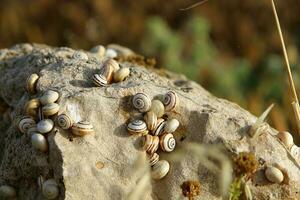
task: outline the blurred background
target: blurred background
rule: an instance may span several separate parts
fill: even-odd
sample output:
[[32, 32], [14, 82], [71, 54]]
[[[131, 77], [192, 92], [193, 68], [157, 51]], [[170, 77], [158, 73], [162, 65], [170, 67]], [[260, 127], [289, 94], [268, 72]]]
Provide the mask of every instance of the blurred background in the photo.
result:
[[[202, 5], [187, 11], [179, 10], [198, 2], [195, 0], [145, 0], [141, 1], [123, 0], [26, 0], [0, 0], [0, 48], [6, 48], [18, 43], [28, 42], [43, 43], [55, 46], [65, 46], [88, 50], [95, 45], [117, 43], [126, 46], [143, 55], [156, 58], [158, 67], [162, 67], [185, 75], [189, 78], [198, 82], [216, 96], [225, 98], [237, 103], [257, 116], [273, 102], [277, 104], [271, 114], [269, 120], [273, 126], [280, 130], [289, 130], [296, 136], [296, 126], [292, 109], [290, 103], [290, 93], [284, 68], [281, 46], [272, 11], [270, 0], [263, 0], [259, 1], [247, 0], [242, 1], [236, 0], [210, 0]], [[300, 89], [299, 71], [300, 19], [299, 15], [300, 5], [296, 0], [277, 1], [277, 6], [297, 88]]]

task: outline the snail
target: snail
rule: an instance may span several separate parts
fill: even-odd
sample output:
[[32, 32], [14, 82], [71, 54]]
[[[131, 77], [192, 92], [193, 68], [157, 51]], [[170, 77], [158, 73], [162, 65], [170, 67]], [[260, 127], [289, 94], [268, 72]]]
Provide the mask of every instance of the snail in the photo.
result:
[[147, 125], [148, 130], [153, 131], [154, 131], [155, 128], [157, 123], [157, 116], [153, 113], [155, 112], [150, 111], [146, 113], [144, 117], [144, 119]]
[[160, 146], [162, 150], [166, 152], [170, 152], [174, 150], [176, 146], [176, 141], [173, 135], [169, 133], [168, 133], [161, 136], [160, 141]]
[[144, 113], [142, 112], [147, 112], [151, 107], [151, 101], [147, 94], [143, 93], [138, 93], [134, 95], [132, 99], [132, 103], [134, 108], [138, 110], [139, 112]]
[[86, 121], [80, 121], [76, 123], [72, 126], [72, 133], [75, 135], [82, 136], [86, 136], [84, 135], [90, 134], [94, 132], [93, 126], [90, 122]]
[[163, 100], [163, 103], [165, 107], [165, 110], [168, 112], [174, 110], [178, 104], [179, 99], [178, 98], [177, 94], [173, 91], [170, 91], [166, 93]]
[[159, 155], [156, 153], [151, 154], [149, 155], [148, 153], [148, 158], [150, 166], [152, 166], [156, 164], [159, 160]]
[[106, 86], [108, 83], [106, 77], [102, 76], [104, 75], [98, 74], [94, 74], [92, 79], [94, 84], [99, 87], [104, 86]]
[[54, 126], [54, 122], [50, 119], [46, 119], [39, 121], [37, 124], [37, 130], [41, 133], [43, 134], [46, 133], [50, 132], [53, 128]]
[[35, 133], [31, 136], [31, 140], [32, 146], [39, 150], [43, 151], [43, 152], [47, 151], [48, 147], [47, 141], [45, 137], [41, 134], [37, 133]]
[[161, 117], [164, 115], [165, 110], [164, 106], [162, 102], [158, 100], [153, 100], [151, 104], [151, 111], [153, 111], [159, 119]]
[[38, 116], [38, 109], [40, 105], [40, 103], [39, 99], [35, 98], [36, 99], [32, 99], [28, 101], [25, 105], [24, 110], [25, 110], [25, 114], [30, 116], [34, 117]]
[[37, 126], [36, 125], [31, 127], [27, 130], [27, 136], [31, 137], [34, 133], [39, 133], [37, 129]]
[[55, 199], [59, 194], [59, 190], [58, 185], [54, 179], [50, 179], [46, 181], [45, 181], [42, 186], [42, 192], [43, 196], [44, 196], [48, 199]]
[[8, 198], [12, 198], [16, 197], [17, 194], [15, 188], [11, 186], [7, 185], [4, 185], [0, 186], [0, 197]]
[[179, 121], [176, 119], [170, 119], [172, 120], [168, 120], [164, 128], [164, 131], [168, 133], [172, 133], [175, 132], [179, 125]]
[[72, 118], [68, 115], [64, 113], [62, 114], [61, 114], [56, 117], [56, 121], [57, 125], [63, 129], [68, 129], [72, 127], [73, 123], [73, 122]]
[[299, 147], [296, 145], [292, 145], [291, 149], [290, 147], [290, 152], [294, 159], [295, 158], [298, 162], [300, 158], [300, 147]]
[[107, 59], [104, 63], [103, 65], [106, 66], [108, 65], [112, 67], [113, 68], [113, 72], [117, 72], [120, 68], [120, 67], [117, 61], [113, 59]]
[[166, 124], [165, 120], [161, 118], [160, 117], [157, 121], [156, 127], [155, 128], [153, 132], [152, 132], [153, 134], [158, 136], [162, 134], [164, 130], [164, 128]]
[[26, 90], [31, 94], [36, 94], [37, 92], [36, 87], [39, 77], [38, 75], [34, 73], [35, 74], [32, 74], [27, 78], [26, 83]]
[[108, 48], [105, 53], [105, 57], [114, 58], [118, 56], [117, 52], [115, 50]]
[[42, 105], [44, 105], [56, 102], [57, 101], [59, 97], [59, 93], [55, 91], [51, 90], [46, 91], [40, 98], [40, 101]]
[[135, 134], [146, 134], [147, 132], [147, 127], [146, 123], [142, 120], [134, 120], [132, 121], [128, 124], [127, 129], [130, 132], [128, 133]]
[[284, 176], [281, 170], [275, 167], [267, 167], [265, 171], [265, 175], [268, 180], [273, 183], [278, 183], [278, 184], [282, 182], [284, 180]]
[[107, 81], [107, 84], [110, 84], [112, 82], [113, 78], [113, 74], [115, 69], [113, 69], [117, 66], [115, 66], [109, 62], [108, 61], [104, 63], [102, 68], [100, 70], [99, 76], [100, 75], [104, 76]]
[[59, 110], [59, 105], [56, 103], [50, 103], [48, 104], [44, 106], [43, 105], [42, 111], [45, 116], [51, 116], [57, 114]]
[[161, 179], [166, 176], [169, 171], [170, 167], [169, 162], [168, 162], [165, 160], [161, 160], [159, 161], [152, 167], [151, 174], [152, 178], [158, 180], [156, 179]]
[[147, 152], [147, 153], [152, 154], [157, 151], [157, 150], [159, 146], [159, 141], [160, 141], [158, 136], [152, 136], [148, 134], [144, 136], [143, 135], [142, 145], [142, 149]]
[[120, 82], [125, 80], [127, 76], [128, 77], [130, 73], [130, 72], [129, 68], [125, 67], [123, 68], [122, 68], [115, 72], [113, 78], [115, 83], [116, 82]]
[[25, 116], [21, 117], [18, 121], [18, 126], [19, 130], [23, 133], [26, 133], [29, 128], [36, 125], [36, 123], [32, 117], [28, 116]]
[[280, 131], [282, 132], [279, 132], [277, 136], [288, 149], [290, 149], [293, 145], [294, 144], [293, 137], [289, 132], [285, 131]]
[[81, 51], [75, 51], [72, 56], [73, 59], [76, 59], [84, 61], [88, 61], [88, 57], [87, 54]]
[[89, 51], [92, 53], [96, 55], [100, 58], [104, 57], [105, 53], [106, 50], [104, 46], [100, 45], [98, 45], [94, 47]]

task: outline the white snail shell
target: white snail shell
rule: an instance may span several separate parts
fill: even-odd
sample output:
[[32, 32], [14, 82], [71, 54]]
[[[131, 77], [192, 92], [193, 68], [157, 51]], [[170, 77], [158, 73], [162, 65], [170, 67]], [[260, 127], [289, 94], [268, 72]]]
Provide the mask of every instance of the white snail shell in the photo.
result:
[[166, 124], [165, 120], [161, 118], [160, 117], [157, 121], [157, 123], [155, 129], [154, 128], [153, 134], [158, 136], [162, 134], [164, 132], [164, 128]]
[[43, 195], [48, 199], [55, 199], [59, 194], [59, 190], [58, 185], [54, 179], [50, 179], [48, 180], [43, 183], [42, 190]]
[[157, 136], [152, 136], [148, 134], [144, 136], [143, 137], [143, 142], [142, 149], [147, 152], [147, 153], [152, 154], [157, 151], [157, 150], [159, 146], [159, 137]]
[[268, 180], [273, 183], [280, 183], [284, 180], [284, 176], [281, 170], [275, 167], [267, 167], [265, 171], [265, 175]]
[[132, 121], [128, 124], [127, 129], [130, 132], [128, 133], [135, 134], [141, 134], [139, 133], [145, 134], [143, 133], [147, 132], [147, 127], [146, 123], [142, 120], [134, 120]]
[[101, 58], [104, 57], [105, 53], [106, 50], [104, 46], [100, 45], [98, 45], [94, 47], [89, 51], [94, 54], [95, 54], [99, 57]]
[[118, 56], [117, 52], [115, 50], [108, 48], [105, 53], [105, 56], [110, 58], [114, 58]]
[[292, 145], [291, 150], [290, 148], [290, 152], [294, 159], [296, 159], [299, 163], [300, 159], [300, 147], [299, 147], [296, 145]]
[[81, 136], [85, 136], [85, 135], [94, 133], [94, 129], [92, 124], [90, 122], [86, 121], [80, 121], [76, 123], [72, 126], [72, 133], [75, 135]]
[[170, 167], [169, 162], [168, 162], [165, 160], [161, 160], [157, 162], [152, 168], [151, 174], [152, 178], [158, 180], [156, 179], [161, 179], [166, 176], [169, 171]]
[[132, 103], [134, 108], [138, 110], [138, 111], [144, 113], [142, 112], [146, 112], [150, 109], [151, 105], [151, 101], [147, 94], [142, 93], [138, 93], [134, 95], [132, 99]]
[[107, 59], [104, 63], [104, 65], [109, 65], [113, 68], [113, 72], [117, 72], [120, 68], [119, 64], [116, 60], [112, 59]]
[[132, 50], [123, 46], [115, 44], [110, 44], [106, 46], [108, 47], [106, 48], [111, 49], [116, 51], [118, 56], [130, 56], [135, 54]]
[[57, 114], [59, 110], [59, 105], [56, 103], [50, 103], [48, 104], [44, 106], [43, 106], [42, 110], [44, 115], [47, 116], [51, 116]]
[[28, 115], [34, 117], [36, 117], [38, 114], [38, 109], [40, 105], [40, 103], [39, 99], [35, 98], [36, 99], [32, 99], [28, 101], [25, 105], [24, 109], [27, 116]]
[[144, 119], [147, 125], [148, 129], [148, 130], [153, 131], [154, 131], [155, 128], [157, 123], [157, 117], [154, 112], [150, 111], [146, 113], [144, 117]]
[[36, 125], [36, 123], [33, 118], [28, 116], [23, 116], [25, 117], [21, 117], [19, 120], [18, 125], [19, 130], [23, 133], [26, 133], [30, 127], [32, 127]]
[[88, 57], [87, 54], [81, 51], [75, 51], [73, 54], [72, 58], [75, 59], [81, 60], [84, 61], [88, 61]]
[[99, 87], [104, 86], [106, 86], [108, 83], [106, 77], [100, 74], [94, 74], [92, 79], [94, 84]]
[[174, 110], [178, 104], [178, 100], [179, 100], [177, 95], [174, 91], [170, 91], [166, 93], [164, 97], [163, 103], [165, 107], [165, 109], [167, 112], [170, 111]]
[[17, 194], [15, 188], [11, 186], [7, 185], [3, 185], [1, 186], [0, 187], [0, 197], [11, 198], [16, 197]]
[[120, 69], [114, 73], [114, 82], [120, 82], [125, 80], [127, 76], [128, 77], [130, 73], [130, 72], [129, 68], [125, 67]]
[[37, 125], [37, 130], [41, 133], [43, 134], [46, 133], [50, 132], [53, 128], [54, 126], [54, 122], [50, 119], [46, 119], [39, 121]]
[[148, 153], [148, 158], [150, 166], [152, 166], [156, 164], [159, 160], [159, 155], [156, 153], [151, 154], [149, 155]]
[[176, 119], [170, 119], [172, 120], [168, 120], [164, 128], [164, 131], [168, 133], [172, 133], [176, 131], [176, 130], [179, 126], [179, 121]]
[[280, 131], [282, 132], [279, 132], [277, 136], [288, 149], [290, 149], [293, 145], [294, 144], [293, 137], [289, 132], [285, 131]]
[[37, 74], [32, 74], [27, 78], [26, 83], [26, 90], [31, 94], [35, 94], [37, 93], [36, 88], [36, 87], [39, 77]]
[[40, 98], [40, 101], [42, 105], [44, 105], [56, 102], [57, 101], [59, 97], [59, 93], [55, 91], [51, 90], [46, 91]]
[[162, 135], [160, 139], [160, 146], [162, 150], [166, 152], [170, 152], [174, 150], [176, 146], [176, 141], [173, 135], [173, 134], [168, 133], [163, 135]]
[[156, 115], [158, 118], [163, 116], [165, 111], [165, 110], [164, 106], [162, 102], [158, 100], [153, 100], [151, 104], [151, 111], [153, 111]]
[[39, 150], [44, 152], [47, 151], [48, 147], [47, 141], [45, 137], [42, 134], [36, 133], [31, 136], [31, 140], [32, 146]]
[[72, 118], [68, 115], [64, 113], [59, 115], [58, 115], [56, 119], [56, 121], [57, 125], [63, 129], [68, 129], [72, 127], [73, 123], [73, 122]]

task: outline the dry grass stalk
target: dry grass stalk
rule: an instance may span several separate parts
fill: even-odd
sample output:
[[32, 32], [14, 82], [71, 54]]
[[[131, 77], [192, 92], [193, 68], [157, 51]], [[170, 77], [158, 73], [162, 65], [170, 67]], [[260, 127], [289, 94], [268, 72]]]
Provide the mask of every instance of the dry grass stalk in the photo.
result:
[[203, 0], [198, 2], [194, 4], [191, 4], [193, 5], [186, 7], [188, 8], [179, 9], [183, 11], [184, 11], [194, 8], [203, 4], [207, 2], [209, 0]]
[[288, 57], [286, 48], [279, 20], [274, 0], [271, 0], [272, 7], [275, 19], [281, 42], [285, 60], [286, 64], [286, 70], [288, 74], [289, 85], [293, 96], [292, 107], [294, 111], [295, 116], [298, 129], [298, 134], [300, 134], [300, 116], [299, 107], [299, 103], [295, 87], [292, 75]]

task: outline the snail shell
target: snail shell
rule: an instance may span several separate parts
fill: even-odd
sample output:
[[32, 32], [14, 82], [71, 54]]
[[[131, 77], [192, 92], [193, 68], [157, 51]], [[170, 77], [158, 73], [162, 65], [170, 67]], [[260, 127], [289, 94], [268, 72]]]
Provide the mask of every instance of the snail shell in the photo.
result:
[[125, 67], [120, 69], [114, 73], [114, 82], [120, 82], [125, 80], [125, 78], [129, 76], [130, 72], [129, 68]]
[[283, 143], [289, 150], [293, 145], [294, 144], [293, 137], [289, 132], [285, 131], [280, 131], [282, 132], [279, 132], [277, 136]]
[[31, 137], [33, 134], [38, 133], [39, 133], [37, 129], [37, 126], [36, 125], [31, 127], [27, 130], [27, 136]]
[[72, 58], [75, 59], [81, 60], [84, 61], [88, 61], [88, 57], [87, 54], [81, 51], [75, 51], [73, 54]]
[[164, 106], [162, 102], [158, 100], [153, 100], [151, 104], [151, 111], [153, 111], [159, 119], [161, 117], [164, 115], [165, 110]]
[[134, 134], [138, 134], [142, 133], [143, 134], [147, 132], [147, 127], [146, 123], [142, 120], [134, 120], [132, 121], [128, 124], [127, 129], [130, 132], [128, 133]]
[[157, 122], [157, 116], [153, 113], [155, 112], [150, 111], [149, 112], [148, 111], [144, 117], [146, 123], [149, 130], [152, 131], [155, 129]]
[[110, 60], [108, 60], [102, 65], [104, 66], [100, 69], [100, 73], [99, 74], [105, 77], [107, 81], [108, 85], [109, 84], [112, 82], [113, 78], [113, 74], [116, 66], [113, 64], [111, 63], [114, 63]]
[[46, 119], [39, 121], [37, 124], [37, 130], [41, 133], [43, 134], [46, 133], [50, 132], [53, 128], [54, 126], [54, 122], [50, 119]]
[[43, 106], [42, 110], [44, 115], [47, 116], [51, 116], [57, 114], [59, 110], [59, 105], [56, 103], [50, 103], [48, 104], [44, 106]]
[[296, 145], [292, 145], [291, 150], [290, 148], [290, 152], [294, 159], [295, 158], [298, 162], [300, 158], [300, 147], [299, 147]]
[[133, 107], [138, 110], [138, 111], [144, 113], [142, 112], [146, 112], [150, 109], [151, 105], [151, 101], [147, 94], [142, 93], [138, 93], [134, 95], [132, 101]]
[[105, 53], [105, 57], [114, 58], [118, 56], [117, 52], [115, 50], [108, 48]]
[[36, 125], [36, 123], [33, 118], [28, 116], [23, 116], [25, 117], [21, 117], [19, 120], [18, 125], [19, 130], [23, 133], [26, 133], [30, 127], [32, 127]]
[[161, 118], [157, 120], [157, 124], [153, 132], [153, 134], [158, 136], [162, 134], [164, 130], [165, 124], [166, 126], [166, 123], [164, 119]]
[[173, 135], [169, 133], [168, 133], [161, 136], [160, 141], [160, 146], [162, 150], [166, 152], [170, 152], [174, 150], [176, 146], [176, 141]]
[[80, 121], [76, 123], [72, 126], [72, 133], [75, 135], [82, 136], [86, 136], [84, 135], [90, 134], [94, 132], [93, 126], [90, 122], [86, 121]]
[[45, 181], [42, 186], [42, 192], [44, 196], [48, 199], [55, 199], [59, 194], [59, 190], [58, 185], [54, 179], [50, 179], [46, 181]]
[[94, 54], [95, 54], [99, 57], [101, 58], [104, 57], [105, 53], [106, 50], [104, 46], [100, 45], [98, 45], [94, 47], [89, 51]]
[[167, 112], [170, 111], [174, 110], [175, 108], [178, 104], [178, 98], [177, 94], [174, 91], [170, 91], [166, 93], [164, 97], [163, 103], [165, 107], [165, 109]]
[[100, 74], [94, 74], [92, 80], [93, 78], [93, 83], [97, 86], [99, 87], [104, 86], [106, 86], [108, 83], [106, 77]]
[[26, 115], [33, 116], [31, 117], [36, 117], [38, 114], [38, 109], [40, 105], [40, 103], [39, 99], [36, 98], [34, 99], [29, 100], [25, 105], [25, 108], [24, 108]]
[[40, 101], [42, 105], [44, 105], [56, 102], [57, 101], [59, 97], [59, 93], [55, 91], [51, 90], [46, 91], [42, 96], [41, 95]]
[[36, 87], [39, 77], [38, 75], [34, 73], [35, 74], [31, 74], [27, 79], [26, 82], [26, 90], [31, 94], [35, 94], [37, 93], [36, 88]]
[[31, 140], [32, 146], [39, 150], [43, 151], [43, 152], [47, 151], [48, 147], [47, 141], [45, 137], [42, 134], [36, 133], [31, 136]]
[[159, 155], [156, 153], [151, 154], [149, 155], [148, 153], [148, 158], [150, 165], [151, 166], [155, 165], [159, 160]]
[[169, 162], [168, 162], [165, 160], [161, 160], [157, 162], [152, 168], [151, 174], [152, 178], [158, 180], [156, 179], [161, 179], [166, 176], [169, 171], [170, 167]]
[[284, 180], [284, 176], [281, 170], [275, 167], [267, 167], [265, 171], [265, 175], [268, 180], [273, 183], [280, 183]]
[[62, 115], [61, 113], [58, 117], [57, 115], [56, 121], [57, 125], [63, 129], [68, 129], [72, 127], [73, 123], [73, 122], [72, 118], [68, 115], [64, 113]]
[[146, 151], [147, 153], [152, 154], [157, 151], [157, 150], [159, 146], [159, 137], [157, 136], [153, 136], [146, 134], [143, 138], [143, 142], [142, 149]]
[[179, 125], [179, 121], [176, 119], [170, 119], [172, 120], [168, 120], [164, 128], [164, 131], [168, 133], [172, 133], [175, 132]]
[[113, 68], [113, 72], [117, 72], [120, 68], [120, 67], [117, 61], [113, 59], [107, 59], [104, 63], [104, 67], [105, 65], [109, 65]]
[[11, 198], [16, 197], [17, 194], [15, 188], [11, 186], [7, 185], [3, 185], [1, 186], [0, 187], [0, 197]]

